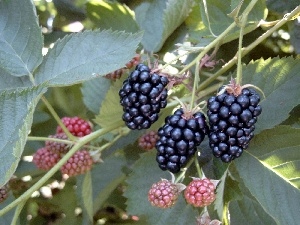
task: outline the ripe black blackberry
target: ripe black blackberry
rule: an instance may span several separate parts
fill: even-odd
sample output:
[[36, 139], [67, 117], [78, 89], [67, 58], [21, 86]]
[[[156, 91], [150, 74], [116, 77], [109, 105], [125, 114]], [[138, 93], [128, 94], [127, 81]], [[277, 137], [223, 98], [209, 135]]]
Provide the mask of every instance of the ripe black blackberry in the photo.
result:
[[180, 109], [176, 110], [173, 115], [169, 116], [165, 119], [165, 124], [158, 130], [158, 134], [159, 138], [156, 144], [157, 153], [156, 160], [162, 170], [168, 170], [173, 173], [179, 172], [181, 168], [185, 166], [189, 158], [195, 154], [197, 146], [202, 142], [208, 130], [208, 127], [206, 123], [205, 116], [201, 112], [197, 112], [193, 114], [185, 112], [181, 107]]
[[214, 156], [220, 158], [224, 162], [229, 162], [234, 159], [240, 157], [244, 149], [248, 147], [250, 141], [254, 135], [255, 124], [257, 120], [257, 116], [261, 114], [262, 109], [259, 104], [260, 100], [259, 94], [252, 88], [246, 88], [251, 85], [239, 86], [233, 79], [230, 84], [222, 88], [218, 95], [209, 98], [207, 106], [208, 110], [207, 113], [210, 127], [209, 138], [209, 142]]
[[123, 83], [123, 85], [119, 93], [120, 99], [120, 103], [123, 107], [124, 112], [122, 118], [128, 127], [133, 130], [136, 129], [146, 129], [150, 127], [158, 118], [158, 114], [160, 111], [160, 109], [166, 107], [167, 103], [167, 89], [165, 88], [169, 81], [166, 77], [159, 75], [155, 73], [151, 73], [149, 67], [143, 64], [138, 64], [135, 69]]

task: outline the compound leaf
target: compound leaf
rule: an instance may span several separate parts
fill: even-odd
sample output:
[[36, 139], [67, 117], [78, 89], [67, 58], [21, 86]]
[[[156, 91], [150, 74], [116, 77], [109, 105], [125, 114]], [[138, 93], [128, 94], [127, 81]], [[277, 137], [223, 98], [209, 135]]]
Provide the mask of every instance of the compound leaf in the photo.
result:
[[35, 7], [31, 0], [15, 0], [11, 1], [0, 1], [0, 69], [4, 70], [8, 73], [14, 76], [23, 76], [33, 72], [33, 70], [42, 62], [42, 54], [43, 40], [41, 30], [38, 23]]
[[123, 32], [114, 32], [110, 30], [98, 31], [85, 31], [85, 32], [68, 35], [62, 39], [57, 41], [53, 48], [49, 50], [42, 63], [37, 70], [36, 75], [36, 80], [38, 84], [47, 81], [49, 86], [63, 86], [70, 85], [94, 78], [98, 76], [104, 75], [117, 69], [121, 68], [134, 57], [136, 48], [140, 41], [142, 35], [139, 33], [131, 34]]

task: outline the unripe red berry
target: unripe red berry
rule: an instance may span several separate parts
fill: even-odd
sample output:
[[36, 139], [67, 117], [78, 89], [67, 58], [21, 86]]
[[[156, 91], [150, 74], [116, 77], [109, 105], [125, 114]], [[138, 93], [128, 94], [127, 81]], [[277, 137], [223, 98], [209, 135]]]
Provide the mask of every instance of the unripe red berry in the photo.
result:
[[8, 198], [9, 188], [7, 184], [5, 185], [4, 186], [0, 188], [0, 203], [4, 201]]
[[56, 153], [51, 151], [49, 148], [43, 147], [39, 149], [38, 149], [33, 156], [33, 162], [39, 169], [44, 170], [50, 170], [60, 159], [60, 155]]
[[91, 156], [88, 151], [84, 150], [79, 150], [81, 151], [77, 151], [72, 157], [71, 156], [68, 160], [61, 168], [61, 172], [62, 174], [66, 174], [69, 176], [75, 176], [81, 174], [83, 174], [90, 170], [91, 170], [93, 164], [93, 160]]
[[138, 139], [138, 143], [139, 147], [140, 147], [145, 150], [149, 150], [155, 147], [156, 142], [158, 139], [159, 138], [157, 132], [155, 131], [150, 131], [148, 132], [143, 135]]
[[[74, 135], [74, 136], [81, 137], [85, 136], [91, 133], [92, 129], [90, 123], [87, 121], [78, 117], [64, 117], [61, 119], [63, 123], [67, 128], [70, 132], [70, 133]], [[59, 126], [58, 125], [56, 132], [57, 133], [64, 133], [61, 127]]]
[[[49, 149], [53, 152], [59, 154], [63, 154], [67, 153], [70, 149], [71, 146], [69, 144], [60, 142], [52, 141], [48, 140], [46, 141], [45, 142], [45, 147]], [[65, 140], [68, 140], [68, 138], [66, 134], [64, 133], [58, 133], [60, 134], [50, 135], [49, 138], [53, 138]]]
[[208, 179], [206, 178], [202, 179], [198, 178], [194, 178], [187, 186], [184, 192], [184, 196], [188, 204], [190, 204], [194, 206], [195, 207], [202, 207], [210, 205], [215, 199], [215, 191], [216, 187], [215, 184]]
[[161, 208], [168, 208], [173, 206], [176, 202], [178, 198], [179, 192], [179, 191], [176, 185], [170, 181], [163, 179], [162, 180], [156, 183], [154, 183], [148, 193], [148, 199], [151, 204], [152, 205]]

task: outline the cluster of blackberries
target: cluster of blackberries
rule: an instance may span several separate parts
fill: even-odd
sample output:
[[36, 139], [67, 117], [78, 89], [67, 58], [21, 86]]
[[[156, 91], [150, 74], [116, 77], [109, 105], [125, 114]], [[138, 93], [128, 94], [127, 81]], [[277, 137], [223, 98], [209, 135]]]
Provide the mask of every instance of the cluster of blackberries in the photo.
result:
[[191, 116], [186, 117], [184, 110], [182, 108], [176, 110], [173, 115], [169, 116], [165, 119], [165, 123], [158, 131], [159, 139], [156, 144], [157, 154], [156, 159], [159, 165], [162, 170], [168, 170], [171, 172], [175, 173], [179, 172], [182, 167], [185, 166], [189, 158], [195, 154], [197, 146], [202, 142], [204, 138], [207, 133], [208, 129], [205, 119], [205, 117], [201, 112], [197, 112]]
[[120, 103], [123, 107], [123, 111], [124, 111], [122, 119], [124, 120], [128, 128], [133, 129], [146, 129], [150, 127], [158, 118], [159, 113], [161, 108], [164, 108], [167, 104], [167, 99], [168, 93], [166, 87], [169, 81], [166, 77], [159, 75], [155, 73], [151, 73], [149, 67], [143, 64], [138, 64], [135, 69], [135, 70], [131, 72], [128, 78], [123, 82], [123, 86], [119, 92], [120, 99]]
[[[33, 162], [37, 167], [38, 169], [45, 170], [49, 170], [69, 151], [72, 146], [66, 143], [57, 141], [47, 140], [44, 147], [40, 148], [34, 153], [33, 158]], [[88, 171], [92, 168], [93, 160], [88, 151], [84, 149], [81, 149], [74, 154], [61, 168], [61, 173], [71, 176], [79, 175]], [[91, 124], [87, 121], [78, 117], [65, 117], [61, 119], [63, 124], [65, 125], [71, 134], [78, 137], [82, 137], [87, 135], [91, 133], [92, 129]], [[68, 140], [67, 134], [65, 134], [60, 126], [58, 126], [54, 135], [49, 135], [49, 138], [52, 138], [64, 140]]]
[[244, 88], [239, 95], [236, 96], [230, 93], [226, 90], [221, 94], [208, 98], [208, 111], [207, 113], [210, 127], [209, 138], [210, 147], [213, 149], [213, 156], [220, 157], [223, 162], [229, 162], [234, 159], [239, 157], [248, 146], [250, 141], [254, 135], [253, 132], [255, 128], [254, 124], [257, 122], [257, 116], [259, 116], [262, 110], [261, 106], [259, 105], [260, 99], [259, 95], [254, 89], [248, 88]]

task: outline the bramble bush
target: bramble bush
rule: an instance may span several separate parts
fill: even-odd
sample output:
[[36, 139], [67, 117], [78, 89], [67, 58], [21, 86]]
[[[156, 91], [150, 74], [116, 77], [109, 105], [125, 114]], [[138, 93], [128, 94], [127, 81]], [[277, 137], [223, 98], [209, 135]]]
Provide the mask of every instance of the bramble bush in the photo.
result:
[[271, 224], [294, 225], [299, 223], [300, 193], [300, 75], [300, 44], [299, 30], [300, 6], [298, 1], [264, 0], [216, 0], [152, 1], [52, 0], [0, 0], [0, 100], [1, 105], [0, 124], [0, 224], [141, 224], [145, 225], [220, 224]]

